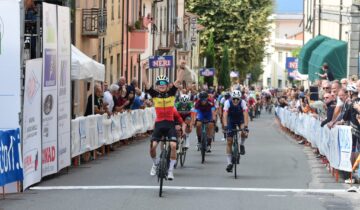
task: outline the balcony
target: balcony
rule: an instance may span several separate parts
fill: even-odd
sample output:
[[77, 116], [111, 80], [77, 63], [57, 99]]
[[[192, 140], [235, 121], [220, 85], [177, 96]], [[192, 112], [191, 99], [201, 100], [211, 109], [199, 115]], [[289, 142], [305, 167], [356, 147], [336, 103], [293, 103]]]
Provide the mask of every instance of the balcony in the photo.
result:
[[92, 8], [90, 9], [83, 9], [82, 12], [82, 35], [84, 36], [97, 37], [102, 36], [106, 34], [107, 22], [107, 14], [106, 9]]
[[130, 31], [130, 44], [129, 49], [130, 47], [130, 52], [139, 53], [144, 53], [148, 46], [148, 30], [140, 29], [135, 29]]

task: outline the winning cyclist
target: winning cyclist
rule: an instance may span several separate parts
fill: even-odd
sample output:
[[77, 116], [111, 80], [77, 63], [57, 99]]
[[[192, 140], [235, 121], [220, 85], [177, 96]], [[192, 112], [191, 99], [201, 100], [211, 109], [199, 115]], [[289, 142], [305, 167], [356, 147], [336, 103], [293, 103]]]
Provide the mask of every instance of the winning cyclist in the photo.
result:
[[196, 131], [198, 140], [198, 145], [200, 145], [201, 139], [201, 131], [202, 123], [205, 121], [209, 122], [207, 132], [208, 145], [207, 152], [211, 152], [210, 147], [211, 149], [211, 143], [213, 135], [214, 125], [216, 118], [216, 109], [214, 104], [208, 99], [208, 94], [204, 91], [199, 94], [199, 100], [195, 103], [196, 121], [196, 127], [197, 127]]
[[231, 131], [237, 128], [237, 126], [244, 129], [241, 136], [240, 150], [240, 154], [243, 155], [245, 154], [245, 149], [244, 144], [248, 131], [249, 133], [248, 126], [248, 110], [245, 101], [241, 99], [241, 93], [238, 89], [231, 92], [231, 99], [227, 100], [224, 105], [224, 109], [223, 118], [224, 129], [227, 133], [227, 146], [226, 150], [227, 158], [227, 163], [226, 172], [232, 172], [233, 163], [231, 163], [232, 155], [231, 156], [233, 136], [235, 134]]
[[174, 111], [175, 97], [178, 87], [180, 86], [183, 79], [185, 68], [185, 62], [181, 61], [180, 68], [179, 67], [177, 80], [173, 84], [170, 88], [169, 80], [165, 75], [161, 75], [156, 78], [156, 91], [148, 81], [145, 70], [145, 65], [143, 68], [143, 73], [142, 75], [146, 90], [150, 95], [152, 97], [156, 113], [155, 125], [152, 137], [150, 148], [150, 155], [153, 161], [153, 164], [150, 173], [152, 176], [156, 175], [156, 169], [159, 162], [159, 158], [156, 158], [156, 149], [159, 142], [163, 137], [167, 137], [170, 142], [171, 151], [170, 158], [170, 165], [168, 173], [168, 179], [173, 181], [174, 177], [173, 172], [174, 166], [176, 162], [176, 151], [177, 137], [175, 129], [174, 116]]
[[193, 104], [194, 103], [190, 101], [190, 96], [186, 95], [181, 95], [178, 102], [175, 105], [176, 110], [178, 111], [184, 121], [186, 125], [185, 133], [186, 135], [185, 148], [189, 148], [190, 144], [189, 134], [192, 132], [192, 128], [193, 124], [192, 123], [194, 120]]

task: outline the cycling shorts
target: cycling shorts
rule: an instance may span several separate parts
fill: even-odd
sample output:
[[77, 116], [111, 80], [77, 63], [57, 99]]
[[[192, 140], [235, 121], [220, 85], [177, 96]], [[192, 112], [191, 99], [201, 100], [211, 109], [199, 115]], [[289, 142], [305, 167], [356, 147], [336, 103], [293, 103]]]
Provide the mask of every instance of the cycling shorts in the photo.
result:
[[[242, 127], [240, 126], [244, 123], [228, 123], [228, 130], [226, 135], [228, 136], [226, 137], [233, 137], [235, 134], [236, 133], [231, 131]], [[239, 135], [238, 138], [240, 137]]]
[[158, 141], [162, 140], [163, 137], [167, 137], [168, 140], [176, 142], [177, 141], [177, 137], [175, 127], [175, 123], [172, 121], [161, 121], [159, 122], [155, 122], [154, 130], [153, 133], [152, 137], [152, 141]]

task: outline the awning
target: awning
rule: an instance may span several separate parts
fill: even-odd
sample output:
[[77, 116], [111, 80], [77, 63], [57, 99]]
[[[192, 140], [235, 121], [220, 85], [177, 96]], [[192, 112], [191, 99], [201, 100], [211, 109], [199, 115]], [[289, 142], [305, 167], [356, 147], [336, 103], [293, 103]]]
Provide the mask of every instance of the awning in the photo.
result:
[[299, 73], [304, 74], [308, 74], [308, 61], [310, 60], [311, 54], [315, 48], [316, 49], [323, 41], [330, 39], [329, 37], [319, 35], [314, 38], [308, 41], [302, 48], [299, 54], [298, 61], [298, 69]]
[[97, 62], [86, 55], [73, 45], [71, 47], [71, 80], [77, 80], [92, 79], [96, 81], [104, 81], [105, 73], [105, 66], [102, 64]]
[[320, 77], [314, 73], [323, 73], [321, 68], [324, 63], [327, 63], [329, 67], [329, 72], [330, 70], [336, 79], [341, 79], [347, 77], [347, 42], [337, 40], [333, 39], [330, 39], [323, 42], [312, 52], [311, 57], [308, 64], [309, 66], [309, 78], [312, 82]]

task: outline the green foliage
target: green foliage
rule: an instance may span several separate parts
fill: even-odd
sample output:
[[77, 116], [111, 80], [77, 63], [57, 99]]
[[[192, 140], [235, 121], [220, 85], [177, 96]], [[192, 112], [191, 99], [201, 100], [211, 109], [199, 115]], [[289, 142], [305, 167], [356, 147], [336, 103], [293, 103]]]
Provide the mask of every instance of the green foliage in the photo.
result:
[[301, 50], [303, 48], [299, 47], [291, 51], [292, 56], [298, 58]]
[[[211, 34], [213, 34], [214, 47], [215, 51], [215, 60], [220, 61], [225, 44], [229, 46], [229, 57], [232, 68], [240, 70], [240, 79], [243, 81], [247, 73], [251, 73], [256, 69], [255, 66], [262, 62], [265, 55], [265, 46], [267, 38], [270, 34], [269, 27], [270, 22], [268, 18], [273, 13], [273, 0], [187, 0], [186, 7], [188, 11], [199, 15], [198, 22], [206, 27], [202, 33], [200, 38], [201, 44], [201, 53], [206, 55], [207, 47]], [[214, 67], [219, 70], [220, 63], [215, 62]]]
[[[205, 54], [206, 60], [206, 68], [211, 68], [215, 66], [215, 50], [214, 45], [215, 47], [214, 41], [214, 37], [212, 33], [211, 32], [210, 36], [206, 50]], [[213, 86], [214, 78], [215, 77], [205, 77], [204, 80], [208, 85], [209, 86]]]
[[263, 73], [264, 71], [263, 72], [263, 67], [260, 62], [259, 64], [255, 65], [251, 72], [251, 80], [250, 78], [249, 84], [252, 84], [257, 82], [259, 78]]
[[230, 77], [230, 71], [229, 54], [228, 46], [226, 45], [224, 46], [223, 55], [221, 61], [221, 68], [219, 69], [218, 80], [218, 84], [223, 86], [225, 89], [229, 88], [231, 84]]

